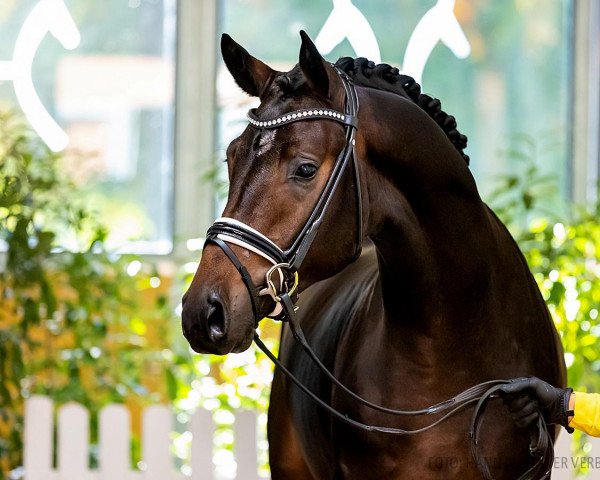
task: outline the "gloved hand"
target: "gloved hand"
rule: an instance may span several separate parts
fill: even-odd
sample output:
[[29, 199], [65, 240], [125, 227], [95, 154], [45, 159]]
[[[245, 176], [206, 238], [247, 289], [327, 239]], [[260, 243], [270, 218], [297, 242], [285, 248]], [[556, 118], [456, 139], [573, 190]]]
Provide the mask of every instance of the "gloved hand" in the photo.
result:
[[569, 400], [572, 392], [571, 388], [563, 389], [555, 387], [535, 377], [513, 379], [499, 390], [500, 395], [508, 408], [517, 426], [521, 428], [527, 427], [536, 421], [540, 411], [547, 424], [560, 424], [570, 432], [574, 430], [568, 426], [569, 416], [573, 416], [573, 412], [569, 410]]

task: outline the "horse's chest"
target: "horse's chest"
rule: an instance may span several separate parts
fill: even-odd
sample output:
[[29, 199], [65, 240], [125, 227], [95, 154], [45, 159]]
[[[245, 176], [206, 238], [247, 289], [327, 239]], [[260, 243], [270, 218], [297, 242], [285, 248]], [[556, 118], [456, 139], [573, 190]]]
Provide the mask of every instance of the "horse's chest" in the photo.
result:
[[[333, 478], [349, 480], [387, 479], [391, 480], [432, 479], [480, 479], [479, 473], [471, 460], [468, 437], [469, 414], [463, 411], [443, 424], [423, 433], [412, 436], [397, 436], [368, 433], [337, 423], [333, 430], [333, 441], [339, 473]], [[374, 353], [361, 356], [365, 361], [348, 365], [337, 372], [343, 382], [362, 396], [379, 405], [406, 410], [413, 410], [434, 404], [452, 396], [441, 391], [442, 380], [439, 373], [428, 364], [421, 361], [382, 355], [379, 359]], [[425, 427], [438, 418], [424, 416], [394, 416], [378, 412], [358, 404], [339, 391], [334, 390], [333, 403], [337, 409], [366, 424], [413, 430]]]
[[434, 434], [424, 436], [418, 439], [395, 439], [385, 436], [375, 441], [361, 442], [351, 447], [345, 448], [341, 446], [338, 460], [339, 472], [335, 479], [354, 480], [387, 479], [391, 480], [456, 479], [467, 480], [480, 478], [469, 459], [469, 454], [454, 441], [450, 441]]

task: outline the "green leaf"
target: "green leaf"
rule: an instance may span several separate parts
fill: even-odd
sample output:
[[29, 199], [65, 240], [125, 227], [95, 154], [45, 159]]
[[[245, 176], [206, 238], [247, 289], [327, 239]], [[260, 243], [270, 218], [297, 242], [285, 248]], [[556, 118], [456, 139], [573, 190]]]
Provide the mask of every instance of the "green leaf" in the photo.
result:
[[548, 303], [559, 304], [562, 300], [566, 290], [564, 286], [561, 282], [555, 282], [552, 286], [548, 299]]
[[167, 388], [167, 392], [170, 400], [173, 401], [177, 398], [177, 393], [178, 389], [177, 385], [177, 381], [173, 372], [171, 369], [167, 368], [165, 371], [165, 376]]

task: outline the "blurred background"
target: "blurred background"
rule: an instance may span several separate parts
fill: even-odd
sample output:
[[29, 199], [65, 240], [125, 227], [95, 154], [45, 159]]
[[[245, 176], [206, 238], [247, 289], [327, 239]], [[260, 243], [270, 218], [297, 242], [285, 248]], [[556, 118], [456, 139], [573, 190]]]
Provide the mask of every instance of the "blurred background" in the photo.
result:
[[[213, 458], [217, 478], [235, 477], [232, 430], [233, 412], [241, 408], [258, 412], [260, 473], [268, 476], [264, 428], [272, 368], [266, 358], [252, 350], [225, 358], [192, 354], [180, 333], [179, 300], [199, 261], [204, 233], [223, 207], [227, 187], [222, 165], [226, 145], [246, 127], [245, 112], [257, 102], [241, 92], [224, 67], [218, 49], [220, 33], [227, 32], [254, 55], [281, 71], [296, 64], [302, 28], [324, 46], [335, 2], [327, 0], [2, 0], [0, 7], [0, 429], [0, 478], [22, 478], [24, 401], [33, 395], [44, 394], [58, 406], [71, 402], [82, 403], [91, 414], [89, 465], [98, 464], [98, 412], [108, 404], [125, 403], [132, 417], [131, 466], [142, 469], [141, 414], [148, 405], [167, 404], [175, 416], [171, 452], [178, 470], [189, 475], [191, 436], [185, 426], [196, 409], [209, 409], [217, 426]], [[423, 91], [441, 99], [444, 110], [456, 117], [460, 131], [470, 137], [467, 152], [482, 195], [508, 225], [527, 257], [562, 336], [571, 387], [600, 392], [600, 262], [600, 239], [598, 187], [600, 116], [600, 3], [593, 0], [427, 0], [354, 0], [367, 36], [374, 36], [376, 46], [367, 52], [394, 66], [402, 66], [411, 51], [426, 61], [422, 73]], [[447, 3], [469, 47], [459, 53], [439, 22], [427, 22], [427, 13]], [[345, 38], [344, 23], [331, 21], [344, 40], [322, 50], [328, 60], [359, 55], [353, 38]], [[51, 143], [52, 128], [39, 127], [45, 112], [69, 141], [65, 149]], [[261, 327], [271, 347], [277, 349], [278, 325], [264, 320]], [[72, 45], [60, 41], [68, 32], [71, 21], [81, 37]], [[578, 448], [590, 453], [585, 438], [576, 436]], [[432, 50], [422, 46], [426, 38], [434, 39]]]

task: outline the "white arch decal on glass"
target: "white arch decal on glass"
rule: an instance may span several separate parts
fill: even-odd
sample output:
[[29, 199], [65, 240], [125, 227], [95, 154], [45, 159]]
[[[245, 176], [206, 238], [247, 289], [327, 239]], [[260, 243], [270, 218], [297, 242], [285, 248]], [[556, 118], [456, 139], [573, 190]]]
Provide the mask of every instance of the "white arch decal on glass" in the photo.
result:
[[51, 150], [56, 152], [65, 149], [68, 143], [68, 136], [50, 115], [42, 103], [35, 89], [32, 78], [32, 64], [37, 51], [43, 39], [47, 33], [51, 33], [62, 45], [65, 49], [72, 50], [78, 46], [81, 38], [80, 33], [74, 21], [63, 0], [41, 0], [33, 9], [26, 19], [18, 35], [14, 49], [12, 61], [0, 61], [0, 81], [5, 80], [12, 81], [17, 99], [26, 117], [34, 129]]
[[320, 52], [325, 55], [329, 53], [346, 38], [347, 38], [357, 56], [365, 57], [377, 63], [381, 63], [380, 49], [374, 32], [365, 16], [362, 13], [352, 2], [352, 0], [333, 0], [333, 9], [319, 33], [315, 41], [315, 45]]
[[458, 59], [464, 59], [470, 55], [471, 47], [454, 13], [455, 0], [438, 0], [437, 4], [428, 11], [417, 24], [408, 42], [403, 63], [403, 73], [412, 76], [418, 83], [422, 83], [422, 77], [425, 66], [435, 46], [440, 41], [446, 45]]
[[[422, 83], [422, 77], [425, 66], [434, 48], [440, 41], [448, 47], [458, 59], [462, 59], [470, 56], [471, 46], [454, 14], [455, 0], [438, 0], [436, 4], [421, 18], [411, 35], [405, 51], [402, 72], [411, 76], [419, 83]], [[359, 9], [349, 0], [333, 0], [333, 9], [317, 36], [315, 43], [319, 51], [325, 55], [329, 53], [347, 37], [349, 42], [357, 56], [365, 57], [377, 63], [381, 62], [380, 48], [374, 33], [368, 21]]]

